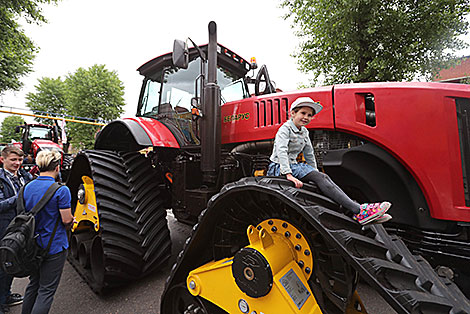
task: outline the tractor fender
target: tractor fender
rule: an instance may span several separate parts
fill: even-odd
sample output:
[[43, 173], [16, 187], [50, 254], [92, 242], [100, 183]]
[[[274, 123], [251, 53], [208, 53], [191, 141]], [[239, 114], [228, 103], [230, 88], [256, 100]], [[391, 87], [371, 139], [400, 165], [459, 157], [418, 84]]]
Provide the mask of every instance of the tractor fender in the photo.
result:
[[95, 149], [126, 151], [137, 151], [147, 147], [162, 147], [179, 148], [180, 146], [174, 135], [171, 132], [164, 124], [154, 119], [141, 117], [135, 118], [127, 118], [113, 121], [104, 127], [97, 135], [95, 143]]
[[393, 217], [393, 223], [408, 225], [424, 229], [443, 230], [449, 227], [449, 223], [431, 217], [429, 206], [419, 185], [411, 173], [395, 158], [391, 154], [370, 142], [363, 145], [345, 149], [329, 151], [323, 161], [324, 170], [349, 196], [360, 203], [367, 202], [390, 201], [392, 206], [389, 212]]

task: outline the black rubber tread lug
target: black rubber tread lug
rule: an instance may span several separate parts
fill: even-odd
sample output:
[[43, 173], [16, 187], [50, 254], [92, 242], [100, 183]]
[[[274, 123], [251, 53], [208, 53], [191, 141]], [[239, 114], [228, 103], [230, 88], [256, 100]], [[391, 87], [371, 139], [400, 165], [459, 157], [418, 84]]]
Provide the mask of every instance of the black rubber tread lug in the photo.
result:
[[165, 228], [164, 230], [165, 222], [161, 221], [155, 226], [156, 227], [150, 231], [145, 237], [144, 242], [143, 240], [142, 246], [146, 248], [147, 247], [152, 247], [153, 244], [154, 246], [154, 242], [159, 242], [155, 240], [157, 238], [162, 234], [166, 235]]
[[119, 173], [112, 171], [110, 171], [104, 167], [96, 166], [93, 163], [93, 174], [94, 182], [107, 186], [111, 184], [117, 188], [121, 186], [124, 187], [125, 194], [128, 194], [127, 189], [129, 188], [129, 184], [126, 181], [128, 178], [121, 173]]
[[[146, 220], [145, 223], [143, 223], [139, 233], [139, 235], [144, 235], [150, 233], [152, 233], [152, 230], [154, 226], [156, 227], [159, 223], [162, 225], [162, 229], [167, 223], [165, 213], [160, 214], [162, 215], [155, 215], [150, 219]], [[154, 228], [157, 229], [159, 228]]]
[[[152, 202], [149, 202], [148, 207], [138, 206], [135, 210], [135, 212], [140, 214], [140, 215], [137, 221], [139, 224], [144, 222], [148, 220], [149, 219], [148, 217], [152, 215], [154, 211], [155, 210], [162, 206], [163, 206], [163, 201], [158, 198], [158, 199]], [[143, 213], [142, 211], [143, 208]]]
[[143, 259], [145, 260], [149, 260], [149, 258], [152, 258], [152, 253], [157, 250], [160, 250], [161, 247], [164, 246], [166, 241], [165, 240], [166, 237], [169, 236], [169, 232], [168, 234], [160, 232], [160, 233], [154, 235], [156, 236], [152, 238], [153, 241], [148, 243], [150, 244], [148, 248], [147, 253], [145, 254]]
[[[115, 186], [117, 190], [121, 185], [126, 191], [129, 187], [129, 186], [126, 181], [127, 177], [121, 175], [119, 176], [114, 173], [110, 171], [105, 171], [108, 169], [97, 169], [93, 164], [94, 170], [92, 174], [95, 182], [104, 186]], [[124, 194], [128, 194], [127, 190]]]
[[142, 239], [137, 234], [135, 230], [128, 230], [124, 229], [124, 226], [114, 224], [114, 225], [109, 224], [105, 232], [110, 234], [119, 235], [123, 235], [126, 239], [127, 241], [131, 241], [134, 243], [138, 243]]
[[135, 192], [140, 191], [147, 186], [150, 185], [157, 183], [156, 185], [158, 186], [161, 182], [161, 180], [155, 178], [147, 178], [144, 176], [143, 178], [141, 175], [140, 179], [140, 181], [138, 177], [135, 178], [138, 180], [134, 180], [133, 185], [134, 183], [132, 192]]
[[105, 245], [109, 244], [109, 245], [123, 248], [123, 249], [128, 251], [132, 254], [142, 255], [144, 251], [140, 248], [129, 244], [123, 241], [122, 242], [122, 237], [113, 237], [113, 235], [109, 236], [103, 241]]
[[150, 182], [142, 187], [136, 191], [132, 191], [136, 193], [135, 194], [134, 199], [133, 197], [132, 201], [137, 203], [139, 202], [150, 194], [154, 194], [154, 198], [158, 199], [159, 193], [160, 195], [159, 185], [154, 181], [155, 182]]
[[[317, 194], [306, 185], [304, 189], [295, 189], [289, 181], [281, 179], [263, 178], [245, 178], [223, 187], [220, 193], [211, 198], [206, 209], [200, 214], [199, 221], [203, 228], [195, 228], [185, 244], [183, 250], [179, 255], [168, 279], [162, 299], [161, 311], [167, 310], [170, 303], [167, 293], [171, 288], [184, 282], [189, 271], [199, 266], [203, 261], [192, 261], [196, 256], [205, 254], [200, 249], [205, 237], [213, 233], [206, 229], [211, 227], [203, 224], [215, 221], [211, 217], [219, 214], [213, 207], [226, 205], [225, 198], [234, 203], [234, 195], [250, 192], [251, 193], [266, 194], [267, 202], [272, 202], [275, 197], [283, 200], [286, 205], [295, 207], [321, 235], [334, 249], [335, 253], [339, 253], [360, 275], [367, 282], [399, 313], [470, 313], [470, 302], [453, 282], [436, 274], [428, 262], [421, 257], [413, 255], [399, 238], [389, 235], [381, 225], [374, 225], [362, 227], [348, 217], [338, 212], [339, 208], [329, 200]], [[237, 238], [240, 229], [235, 226], [215, 226], [213, 230], [222, 229]], [[243, 215], [251, 215], [248, 202], [240, 206]], [[230, 243], [220, 243], [219, 246], [230, 248]], [[322, 296], [318, 296], [317, 301], [326, 302]], [[244, 216], [237, 221], [244, 222]], [[198, 257], [206, 259], [211, 257]]]
[[[118, 190], [109, 189], [102, 186], [97, 185], [95, 188], [95, 194], [97, 198], [97, 205], [105, 207], [108, 203], [112, 205], [108, 208], [124, 208], [125, 210], [133, 208], [136, 205], [132, 201], [124, 197], [126, 195], [118, 194]], [[104, 201], [102, 205], [101, 203], [102, 199]]]
[[139, 205], [137, 206], [136, 207], [134, 211], [139, 213], [142, 215], [146, 215], [148, 210], [147, 208], [150, 206], [152, 206], [151, 204], [156, 202], [160, 203], [164, 203], [155, 196], [151, 195], [141, 200]]
[[[114, 212], [105, 209], [101, 211], [102, 216], [100, 216], [100, 224], [106, 226], [106, 224], [114, 224], [120, 228], [124, 228], [124, 230], [127, 230], [134, 233], [138, 233], [140, 226], [133, 221]], [[109, 226], [110, 231], [114, 226]], [[103, 230], [104, 233], [108, 230]]]
[[[104, 266], [104, 279], [103, 283], [97, 283], [89, 271], [82, 269], [75, 263], [74, 267], [92, 288], [96, 292], [100, 293], [108, 288], [124, 284], [128, 281], [140, 278], [157, 269], [169, 259], [171, 252], [171, 241], [166, 219], [166, 211], [163, 206], [164, 201], [160, 199], [159, 187], [156, 178], [155, 171], [148, 160], [138, 152], [125, 153], [92, 150], [80, 152], [87, 158], [95, 188], [100, 226], [100, 234], [102, 243]], [[143, 181], [148, 182], [153, 191], [148, 189], [146, 185], [136, 188]], [[149, 245], [154, 239], [155, 245]]]
[[92, 163], [95, 169], [95, 171], [105, 171], [113, 173], [119, 176], [123, 176], [122, 171], [123, 173], [123, 165], [119, 164], [119, 159], [113, 158], [105, 157], [95, 154], [91, 154], [90, 153], [89, 158], [93, 158]]
[[118, 168], [124, 169], [121, 160], [120, 156], [118, 155], [113, 151], [101, 151], [91, 150], [87, 150], [83, 152], [88, 156], [92, 163], [102, 164], [106, 164], [110, 167], [114, 166]]
[[135, 220], [140, 217], [136, 216], [138, 215], [132, 211], [130, 211], [126, 208], [120, 207], [122, 206], [117, 206], [115, 201], [106, 199], [101, 199], [100, 202], [100, 207], [105, 209], [108, 208], [113, 208], [113, 212], [116, 211], [120, 214], [127, 217], [127, 218], [131, 220]]
[[[105, 243], [102, 248], [105, 249], [105, 254], [104, 254], [106, 262], [106, 269], [112, 267], [116, 272], [116, 266], [119, 266], [121, 272], [125, 274], [120, 276], [127, 276], [130, 270], [132, 270], [132, 276], [140, 276], [141, 261], [136, 260], [135, 255], [127, 251], [122, 249], [122, 247], [118, 247], [111, 245]], [[125, 271], [122, 269], [125, 268]]]
[[[146, 273], [150, 273], [161, 267], [163, 266], [161, 265], [166, 265], [167, 261], [171, 256], [170, 252], [166, 256], [160, 255], [162, 256], [155, 256], [151, 259], [146, 260], [147, 262], [145, 266], [144, 265], [144, 270]], [[166, 242], [160, 247], [160, 251], [162, 249], [166, 249], [167, 251], [171, 251], [171, 244], [167, 242]]]

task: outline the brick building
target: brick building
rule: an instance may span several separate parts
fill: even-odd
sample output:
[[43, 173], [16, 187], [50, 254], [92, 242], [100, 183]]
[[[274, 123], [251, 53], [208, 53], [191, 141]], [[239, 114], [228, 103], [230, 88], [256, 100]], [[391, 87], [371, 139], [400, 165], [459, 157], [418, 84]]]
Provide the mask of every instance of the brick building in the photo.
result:
[[438, 75], [433, 81], [453, 83], [461, 83], [465, 79], [470, 80], [470, 56], [466, 56], [461, 58], [457, 63], [457, 64], [447, 69], [441, 70]]

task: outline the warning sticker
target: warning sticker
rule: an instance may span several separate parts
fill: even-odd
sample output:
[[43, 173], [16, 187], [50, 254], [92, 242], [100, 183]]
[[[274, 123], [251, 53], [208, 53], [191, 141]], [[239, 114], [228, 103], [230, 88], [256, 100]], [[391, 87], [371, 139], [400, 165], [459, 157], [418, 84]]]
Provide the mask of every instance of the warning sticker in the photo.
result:
[[299, 310], [300, 310], [310, 295], [309, 291], [302, 282], [296, 274], [291, 268], [279, 281], [291, 298], [296, 305]]
[[96, 212], [96, 207], [94, 205], [90, 204], [88, 204], [88, 209], [93, 212]]

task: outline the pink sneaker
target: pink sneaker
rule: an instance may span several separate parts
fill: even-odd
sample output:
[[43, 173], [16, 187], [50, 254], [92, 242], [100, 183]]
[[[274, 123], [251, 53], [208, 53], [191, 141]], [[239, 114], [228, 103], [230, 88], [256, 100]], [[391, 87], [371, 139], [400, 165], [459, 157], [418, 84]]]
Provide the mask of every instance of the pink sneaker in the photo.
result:
[[392, 219], [392, 216], [389, 214], [386, 213], [384, 214], [371, 222], [373, 224], [381, 224], [387, 222]]
[[391, 206], [391, 203], [387, 202], [384, 202], [380, 203], [365, 203], [360, 205], [360, 207], [361, 211], [357, 214], [353, 215], [353, 219], [357, 220], [361, 225], [364, 225], [373, 221], [383, 216]]

